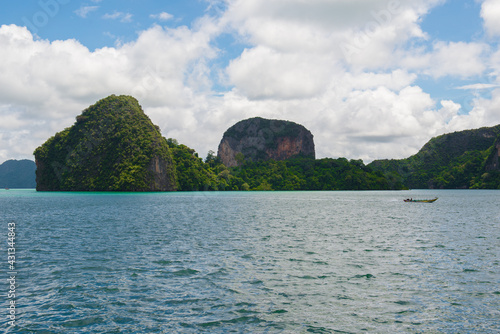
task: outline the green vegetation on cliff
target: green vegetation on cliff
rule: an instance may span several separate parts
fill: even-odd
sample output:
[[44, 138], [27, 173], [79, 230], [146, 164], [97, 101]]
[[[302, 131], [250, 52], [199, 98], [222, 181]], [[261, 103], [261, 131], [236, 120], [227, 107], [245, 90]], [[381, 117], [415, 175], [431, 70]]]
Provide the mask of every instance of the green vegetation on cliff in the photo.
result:
[[500, 189], [500, 171], [498, 167], [498, 151], [500, 147], [500, 125], [494, 127], [469, 130], [447, 134], [431, 139], [417, 154], [406, 159], [396, 160], [379, 160], [372, 162], [369, 166], [375, 170], [383, 172], [392, 182], [397, 182], [411, 188], [432, 188], [455, 189], [461, 188]]
[[234, 190], [376, 190], [403, 189], [400, 187], [393, 187], [386, 177], [380, 172], [376, 172], [365, 166], [361, 160], [348, 160], [344, 158], [334, 159], [322, 159], [316, 160], [309, 157], [300, 156], [282, 161], [271, 160], [258, 162], [246, 161], [241, 166], [228, 168], [222, 164], [220, 159], [210, 152], [204, 163], [194, 151], [184, 145], [179, 145], [174, 139], [169, 139], [177, 169], [178, 189], [186, 191], [197, 190], [217, 190], [221, 191]]
[[262, 135], [266, 142], [270, 147], [275, 147], [276, 141], [272, 139], [279, 137], [297, 137], [303, 129], [302, 125], [293, 122], [287, 121], [269, 119], [265, 119], [261, 117], [254, 117], [237, 123], [231, 127], [224, 133], [223, 137], [229, 137], [237, 141], [241, 140], [249, 135], [254, 136]]
[[180, 191], [197, 191], [220, 190], [226, 190], [218, 175], [222, 170], [227, 170], [227, 168], [219, 162], [216, 164], [205, 163], [198, 155], [195, 150], [177, 142], [177, 140], [169, 138], [167, 141], [172, 153], [176, 165], [177, 189]]
[[308, 157], [299, 156], [288, 160], [282, 161], [246, 162], [242, 167], [235, 167], [231, 169], [231, 175], [247, 184], [249, 189], [256, 190], [385, 190], [392, 189], [388, 181], [381, 172], [375, 172], [369, 167], [365, 166], [361, 160], [353, 160], [349, 161], [345, 158], [333, 159], [328, 158], [316, 160]]
[[166, 139], [162, 137], [159, 130], [144, 113], [137, 100], [129, 96], [117, 96], [113, 95], [99, 101], [82, 112], [73, 126], [58, 133], [34, 151], [37, 167], [37, 190], [122, 191], [155, 191], [176, 190], [176, 172]]

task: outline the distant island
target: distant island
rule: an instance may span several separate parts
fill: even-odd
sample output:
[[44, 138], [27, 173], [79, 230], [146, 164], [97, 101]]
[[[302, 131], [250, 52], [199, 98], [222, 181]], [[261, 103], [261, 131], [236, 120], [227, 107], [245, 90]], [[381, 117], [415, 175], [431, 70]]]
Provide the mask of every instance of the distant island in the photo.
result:
[[[398, 190], [412, 188], [466, 189], [500, 189], [500, 126], [462, 131], [444, 135], [431, 139], [415, 156], [398, 160], [377, 160], [365, 166], [362, 160], [335, 159], [327, 158], [315, 159], [313, 135], [302, 125], [282, 120], [271, 120], [257, 117], [241, 121], [230, 127], [223, 135], [217, 153], [210, 151], [204, 160], [194, 150], [172, 138], [162, 138], [159, 129], [144, 113], [137, 100], [132, 97], [112, 95], [87, 108], [77, 117], [74, 125], [56, 134], [35, 150], [36, 172], [36, 188], [40, 191], [145, 191], [268, 190]], [[26, 160], [21, 162], [7, 161], [0, 166], [0, 181], [9, 180], [5, 187], [22, 187], [13, 180], [24, 180], [23, 186], [33, 187], [35, 163]], [[13, 166], [31, 163], [31, 171]]]
[[34, 161], [23, 159], [25, 160], [10, 160], [6, 161], [0, 165], [0, 188], [4, 189], [15, 188], [35, 188], [36, 185], [35, 176], [36, 165]]

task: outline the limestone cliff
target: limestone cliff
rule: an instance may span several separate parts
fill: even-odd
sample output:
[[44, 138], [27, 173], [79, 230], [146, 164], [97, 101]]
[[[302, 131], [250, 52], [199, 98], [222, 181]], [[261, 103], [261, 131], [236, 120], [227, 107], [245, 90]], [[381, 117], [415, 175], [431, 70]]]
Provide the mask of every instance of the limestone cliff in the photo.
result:
[[48, 191], [168, 191], [176, 189], [176, 175], [175, 166], [166, 139], [161, 136], [159, 130], [144, 113], [137, 100], [129, 96], [116, 96], [112, 95], [87, 108], [77, 119], [75, 125], [58, 133], [35, 150], [37, 190]]
[[227, 130], [224, 134], [218, 148], [218, 154], [225, 166], [230, 167], [238, 166], [243, 159], [248, 161], [285, 160], [297, 155], [303, 155], [315, 158], [315, 151], [313, 137], [310, 131], [301, 125], [289, 121], [275, 120], [271, 120], [257, 117], [238, 122]]

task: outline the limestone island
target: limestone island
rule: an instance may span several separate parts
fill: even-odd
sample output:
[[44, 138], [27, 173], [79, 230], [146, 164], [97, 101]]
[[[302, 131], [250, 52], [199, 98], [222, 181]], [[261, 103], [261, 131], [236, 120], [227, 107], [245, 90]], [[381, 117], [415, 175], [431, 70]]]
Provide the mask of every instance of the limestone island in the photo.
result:
[[113, 95], [99, 101], [85, 110], [77, 117], [74, 125], [56, 134], [35, 150], [36, 172], [36, 190], [44, 191], [175, 191], [177, 185], [175, 167], [167, 141], [160, 133], [160, 129], [152, 123], [135, 98], [128, 96], [117, 96]]
[[259, 117], [256, 117], [241, 121], [230, 127], [224, 134], [218, 148], [218, 155], [221, 159], [223, 164], [228, 167], [233, 167], [241, 165], [244, 160], [249, 161], [266, 161], [270, 160], [281, 161], [289, 159], [295, 156], [300, 155], [314, 159], [315, 157], [315, 148], [312, 133], [303, 126], [289, 121], [264, 119]]

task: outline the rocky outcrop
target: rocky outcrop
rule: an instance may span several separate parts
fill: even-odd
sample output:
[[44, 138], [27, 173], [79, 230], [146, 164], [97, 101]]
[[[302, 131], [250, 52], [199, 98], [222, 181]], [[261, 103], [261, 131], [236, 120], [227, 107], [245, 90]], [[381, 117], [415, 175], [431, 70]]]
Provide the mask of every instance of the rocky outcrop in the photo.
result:
[[227, 130], [224, 134], [218, 148], [218, 155], [226, 167], [232, 167], [240, 165], [244, 161], [286, 160], [294, 156], [300, 155], [315, 158], [315, 150], [313, 136], [310, 131], [301, 125], [289, 121], [277, 120], [271, 120], [258, 117], [238, 122]]
[[36, 174], [37, 190], [44, 191], [168, 191], [176, 190], [176, 169], [166, 139], [161, 136], [159, 130], [144, 113], [137, 100], [129, 96], [118, 96], [112, 95], [87, 108], [77, 119], [75, 125], [58, 133], [34, 151], [37, 168]]

